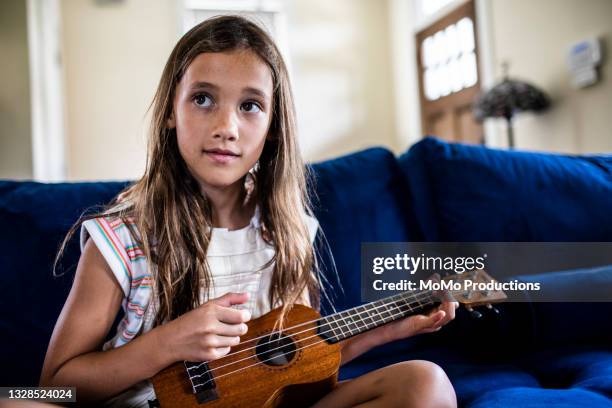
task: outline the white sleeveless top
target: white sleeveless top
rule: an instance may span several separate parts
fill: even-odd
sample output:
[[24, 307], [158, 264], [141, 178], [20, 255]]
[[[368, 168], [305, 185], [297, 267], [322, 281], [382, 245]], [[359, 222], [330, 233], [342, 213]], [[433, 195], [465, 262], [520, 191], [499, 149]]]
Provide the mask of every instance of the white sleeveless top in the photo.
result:
[[[81, 229], [81, 251], [87, 240], [91, 237], [111, 269], [122, 289], [124, 294], [122, 305], [124, 316], [117, 327], [115, 336], [103, 345], [103, 350], [119, 347], [126, 344], [135, 337], [152, 329], [158, 303], [156, 298], [152, 296], [152, 278], [142, 249], [133, 237], [127, 225], [121, 220], [115, 217], [103, 217], [90, 220], [84, 222]], [[233, 231], [223, 228], [213, 228], [207, 254], [213, 284], [210, 290], [211, 298], [217, 298], [228, 292], [250, 292], [249, 301], [240, 307], [248, 309], [254, 319], [272, 310], [268, 298], [273, 266], [261, 268], [273, 258], [275, 250], [262, 239], [259, 209], [257, 207], [248, 227]], [[105, 406], [138, 407], [148, 407], [148, 400], [156, 399], [151, 381], [143, 381], [106, 402]], [[318, 222], [314, 217], [304, 216], [313, 243], [318, 229]], [[200, 301], [205, 303], [207, 293], [203, 289], [200, 294]], [[132, 224], [133, 230], [136, 231], [136, 226]]]

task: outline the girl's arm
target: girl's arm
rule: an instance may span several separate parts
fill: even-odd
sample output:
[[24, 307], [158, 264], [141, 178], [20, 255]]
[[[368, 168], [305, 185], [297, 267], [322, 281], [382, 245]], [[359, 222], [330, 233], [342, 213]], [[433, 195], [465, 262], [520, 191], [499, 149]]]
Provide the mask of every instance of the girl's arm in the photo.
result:
[[100, 351], [102, 344], [114, 321], [123, 298], [123, 293], [106, 262], [93, 242], [88, 240], [78, 265], [72, 288], [54, 330], [46, 355], [40, 381], [41, 386], [73, 386], [77, 388], [78, 402], [103, 400], [118, 394], [135, 384], [151, 377], [164, 368], [177, 361], [195, 358], [200, 361], [214, 359], [226, 354], [231, 346], [239, 342], [239, 335], [246, 333], [246, 325], [242, 323], [250, 318], [248, 312], [229, 308], [231, 304], [243, 303], [248, 298], [242, 294], [229, 294], [207, 303], [175, 320], [137, 337], [124, 346], [106, 351]]
[[93, 242], [88, 240], [78, 265], [72, 288], [54, 329], [47, 352], [39, 383], [43, 386], [76, 386], [79, 401], [104, 399], [119, 393], [134, 384], [153, 375], [166, 366], [172, 363], [167, 351], [161, 347], [159, 330], [155, 329], [122, 347], [104, 352], [100, 351], [103, 342], [112, 325], [121, 305], [123, 293], [111, 270]]
[[385, 344], [389, 342], [413, 336], [419, 334], [428, 333], [439, 330], [443, 326], [455, 317], [455, 308], [459, 305], [455, 302], [443, 302], [436, 311], [427, 315], [414, 315], [377, 328], [354, 337], [343, 343], [341, 355], [341, 365], [346, 363], [375, 347]]

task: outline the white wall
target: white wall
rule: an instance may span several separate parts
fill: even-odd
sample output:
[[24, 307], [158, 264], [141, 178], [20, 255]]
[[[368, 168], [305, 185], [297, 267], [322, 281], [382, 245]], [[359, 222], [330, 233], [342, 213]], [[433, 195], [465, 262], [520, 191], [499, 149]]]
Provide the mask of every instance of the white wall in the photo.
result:
[[567, 53], [571, 44], [597, 35], [603, 39], [608, 55], [612, 49], [612, 0], [515, 0], [509, 1], [489, 0], [492, 5], [492, 21], [496, 71], [499, 76], [501, 61], [510, 61], [510, 76], [526, 79], [547, 92], [552, 98], [553, 106], [551, 110], [541, 115], [525, 114], [518, 117], [515, 124], [515, 136], [518, 148], [575, 153], [612, 152], [612, 62], [609, 57], [603, 62], [601, 83], [588, 88], [577, 90], [570, 86], [571, 79], [566, 62]]
[[384, 145], [395, 150], [398, 146], [393, 96], [393, 84], [390, 49], [387, 2], [378, 0], [295, 0], [287, 3], [290, 53], [302, 148], [307, 160], [317, 160], [332, 157], [374, 145]]
[[62, 0], [63, 42], [66, 80], [68, 179], [134, 179], [143, 173], [146, 154], [146, 132], [148, 128], [148, 120], [145, 115], [153, 96], [165, 62], [178, 37], [178, 6], [174, 0], [131, 0], [118, 3], [75, 0]]
[[32, 147], [30, 133], [31, 129], [30, 120], [30, 98], [26, 2], [22, 0], [2, 0], [0, 4], [0, 54], [3, 60], [0, 78], [0, 178], [21, 179], [27, 179], [32, 178]]
[[391, 56], [389, 63], [392, 68], [393, 78], [393, 104], [397, 129], [397, 141], [399, 151], [404, 150], [422, 138], [418, 81], [415, 34], [418, 21], [418, 17], [415, 12], [415, 5], [413, 0], [390, 0], [388, 10]]

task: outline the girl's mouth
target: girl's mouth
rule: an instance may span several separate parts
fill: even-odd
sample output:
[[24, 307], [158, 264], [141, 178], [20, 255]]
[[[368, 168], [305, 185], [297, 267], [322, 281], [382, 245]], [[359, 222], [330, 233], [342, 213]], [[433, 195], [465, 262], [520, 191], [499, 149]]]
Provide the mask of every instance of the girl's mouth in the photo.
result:
[[236, 159], [240, 157], [240, 155], [229, 150], [219, 149], [204, 149], [203, 153], [217, 163], [227, 163]]

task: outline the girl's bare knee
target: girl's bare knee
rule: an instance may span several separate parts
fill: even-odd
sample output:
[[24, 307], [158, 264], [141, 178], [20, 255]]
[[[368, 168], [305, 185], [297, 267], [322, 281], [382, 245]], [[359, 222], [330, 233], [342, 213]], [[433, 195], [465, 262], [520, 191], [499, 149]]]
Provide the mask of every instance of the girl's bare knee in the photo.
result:
[[393, 403], [392, 405], [400, 407], [434, 407], [438, 408], [447, 407], [456, 408], [456, 398], [454, 390], [444, 370], [436, 364], [428, 361], [420, 360], [414, 360], [395, 364], [386, 368], [383, 378], [384, 387], [387, 395]]

